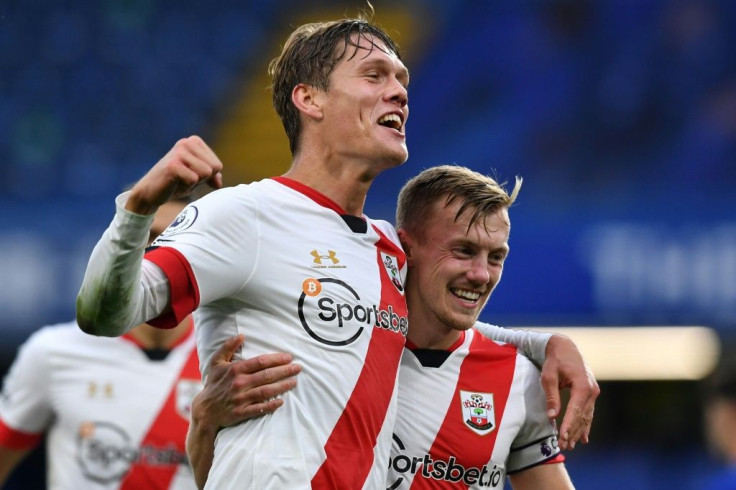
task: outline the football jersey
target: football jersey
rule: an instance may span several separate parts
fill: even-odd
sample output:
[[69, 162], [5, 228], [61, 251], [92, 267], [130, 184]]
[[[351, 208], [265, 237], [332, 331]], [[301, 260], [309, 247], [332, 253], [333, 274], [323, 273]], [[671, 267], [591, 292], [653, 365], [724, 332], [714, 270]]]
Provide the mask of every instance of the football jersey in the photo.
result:
[[75, 323], [44, 327], [33, 334], [22, 346], [5, 379], [0, 404], [0, 445], [13, 449], [30, 449], [47, 433], [47, 489], [195, 489], [196, 485], [185, 453], [185, 441], [189, 420], [191, 399], [202, 388], [192, 328], [162, 360], [151, 360], [131, 337], [105, 338], [85, 335]]
[[538, 369], [512, 345], [497, 343], [480, 334], [474, 328], [465, 332], [445, 358], [435, 359], [433, 365], [426, 356], [439, 351], [405, 350], [400, 371], [399, 412], [395, 427], [387, 489], [461, 488], [504, 488], [506, 475], [546, 462], [564, 461], [557, 444], [556, 429], [546, 416], [546, 399], [542, 388]]
[[290, 353], [302, 368], [296, 388], [284, 394], [284, 405], [275, 412], [220, 431], [216, 440], [214, 458], [206, 488], [298, 489], [302, 488], [375, 489], [385, 485], [396, 406], [397, 375], [408, 326], [404, 294], [405, 258], [395, 230], [389, 223], [348, 216], [326, 196], [292, 180], [279, 177], [215, 191], [189, 205], [155, 242], [145, 257], [159, 266], [170, 282], [172, 315], [151, 322], [167, 327], [195, 308], [197, 347], [205, 372], [212, 354], [225, 340], [238, 334], [245, 335], [244, 348], [235, 357], [241, 359], [278, 351]]

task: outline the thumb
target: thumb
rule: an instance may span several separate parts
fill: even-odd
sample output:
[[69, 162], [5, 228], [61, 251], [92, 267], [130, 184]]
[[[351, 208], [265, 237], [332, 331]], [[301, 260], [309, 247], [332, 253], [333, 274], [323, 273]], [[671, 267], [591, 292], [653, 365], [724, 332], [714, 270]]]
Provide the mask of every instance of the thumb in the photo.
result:
[[231, 362], [233, 356], [238, 349], [244, 342], [244, 337], [243, 333], [238, 335], [227, 339], [220, 348], [216, 351], [211, 360], [210, 365], [211, 367], [221, 363]]

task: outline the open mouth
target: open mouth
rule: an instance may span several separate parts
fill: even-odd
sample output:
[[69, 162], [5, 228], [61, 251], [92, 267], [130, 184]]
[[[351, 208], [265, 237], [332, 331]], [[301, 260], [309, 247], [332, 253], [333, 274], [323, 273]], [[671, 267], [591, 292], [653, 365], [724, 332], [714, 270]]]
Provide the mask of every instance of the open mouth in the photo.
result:
[[468, 302], [477, 303], [481, 295], [480, 293], [473, 291], [464, 289], [456, 288], [451, 288], [450, 290], [452, 294], [461, 299]]
[[393, 129], [397, 131], [401, 132], [402, 126], [402, 119], [399, 115], [395, 113], [390, 113], [392, 114], [387, 114], [383, 116], [377, 121], [379, 125]]

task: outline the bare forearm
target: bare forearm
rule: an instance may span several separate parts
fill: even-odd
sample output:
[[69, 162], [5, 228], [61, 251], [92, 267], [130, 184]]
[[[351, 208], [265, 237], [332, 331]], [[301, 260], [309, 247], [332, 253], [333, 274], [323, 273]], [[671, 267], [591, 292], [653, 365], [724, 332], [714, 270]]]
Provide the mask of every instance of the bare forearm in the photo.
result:
[[217, 433], [217, 428], [209, 426], [201, 421], [201, 417], [198, 413], [195, 417], [195, 410], [193, 406], [191, 423], [187, 434], [186, 447], [187, 455], [194, 475], [195, 481], [199, 489], [204, 488], [214, 457], [214, 446]]

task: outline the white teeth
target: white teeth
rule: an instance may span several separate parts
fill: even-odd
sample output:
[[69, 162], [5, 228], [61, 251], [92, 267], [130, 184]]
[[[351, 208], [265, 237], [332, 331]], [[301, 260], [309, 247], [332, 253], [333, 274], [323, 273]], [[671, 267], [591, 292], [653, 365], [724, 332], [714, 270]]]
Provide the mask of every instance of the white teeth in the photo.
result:
[[457, 289], [453, 289], [453, 293], [459, 297], [470, 301], [477, 301], [480, 297], [480, 293], [475, 292], [471, 291]]
[[378, 121], [379, 124], [384, 125], [389, 125], [395, 129], [399, 129], [401, 126], [401, 119], [399, 115], [395, 114], [388, 114], [381, 117]]

